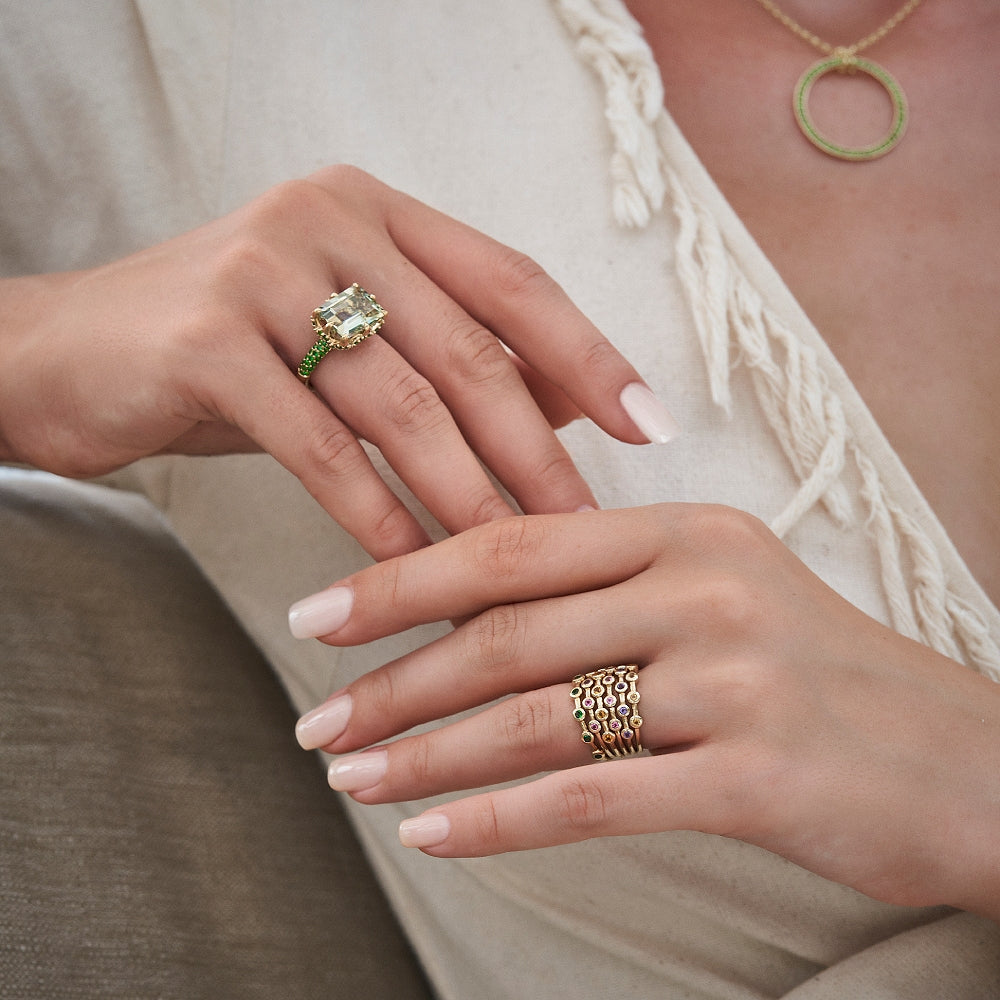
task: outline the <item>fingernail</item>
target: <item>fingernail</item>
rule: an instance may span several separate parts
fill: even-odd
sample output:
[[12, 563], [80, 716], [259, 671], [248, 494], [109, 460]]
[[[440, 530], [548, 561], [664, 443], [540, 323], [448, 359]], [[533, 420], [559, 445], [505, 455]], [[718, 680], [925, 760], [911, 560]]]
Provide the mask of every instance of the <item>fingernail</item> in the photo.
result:
[[422, 848], [434, 847], [440, 844], [450, 835], [451, 823], [443, 813], [427, 813], [401, 822], [398, 832], [400, 841], [403, 847]]
[[625, 386], [620, 395], [621, 405], [637, 427], [651, 442], [665, 444], [680, 433], [680, 427], [671, 413], [649, 388], [641, 383], [636, 382]]
[[334, 587], [300, 600], [291, 607], [288, 614], [289, 628], [293, 637], [300, 639], [311, 638], [327, 635], [341, 628], [349, 619], [354, 601], [354, 593], [350, 587]]
[[338, 791], [351, 792], [364, 790], [373, 787], [384, 777], [388, 764], [388, 756], [386, 751], [371, 751], [336, 759], [328, 769], [328, 780], [330, 787]]
[[345, 732], [352, 710], [352, 699], [350, 695], [341, 695], [333, 699], [305, 714], [297, 723], [295, 731], [297, 740], [302, 748], [308, 750], [316, 749], [332, 742]]

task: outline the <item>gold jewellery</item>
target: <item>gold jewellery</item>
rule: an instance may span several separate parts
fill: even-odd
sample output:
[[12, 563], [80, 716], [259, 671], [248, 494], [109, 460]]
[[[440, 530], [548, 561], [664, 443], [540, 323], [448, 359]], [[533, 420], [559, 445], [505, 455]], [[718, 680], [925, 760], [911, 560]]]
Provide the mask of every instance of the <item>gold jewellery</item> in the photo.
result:
[[380, 330], [388, 313], [369, 293], [355, 283], [350, 288], [331, 296], [312, 312], [311, 321], [317, 339], [297, 368], [296, 373], [300, 380], [308, 386], [314, 369], [331, 350], [349, 350]]
[[581, 725], [582, 741], [590, 747], [595, 761], [641, 753], [643, 749], [639, 732], [643, 722], [638, 709], [640, 698], [636, 685], [638, 678], [637, 665], [607, 666], [575, 677], [570, 694], [574, 704], [574, 716]]
[[[796, 35], [826, 55], [802, 74], [793, 92], [793, 107], [796, 120], [805, 137], [821, 150], [831, 156], [850, 161], [864, 161], [874, 159], [891, 151], [900, 141], [907, 125], [908, 108], [904, 92], [895, 78], [881, 65], [868, 59], [860, 58], [858, 54], [883, 39], [918, 7], [922, 0], [909, 0], [879, 28], [852, 45], [835, 47], [801, 26], [785, 13], [771, 0], [758, 0], [761, 6]], [[813, 85], [822, 77], [832, 72], [843, 73], [863, 73], [875, 79], [886, 91], [892, 104], [892, 123], [887, 133], [871, 146], [849, 147], [837, 143], [823, 134], [813, 122], [809, 109], [809, 98]]]

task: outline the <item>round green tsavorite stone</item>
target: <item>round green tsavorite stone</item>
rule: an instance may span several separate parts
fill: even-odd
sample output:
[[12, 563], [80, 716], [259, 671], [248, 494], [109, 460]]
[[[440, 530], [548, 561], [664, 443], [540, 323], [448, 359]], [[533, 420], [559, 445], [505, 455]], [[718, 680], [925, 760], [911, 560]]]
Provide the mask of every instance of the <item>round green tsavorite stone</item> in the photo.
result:
[[586, 713], [581, 709], [577, 709], [573, 712], [575, 720], [582, 721], [586, 717]]
[[318, 364], [329, 352], [331, 348], [329, 344], [322, 340], [318, 340], [309, 350], [298, 367], [297, 372], [303, 379], [308, 379]]
[[581, 737], [582, 743], [589, 744], [593, 742], [594, 738], [592, 734], [588, 732], [584, 732]]
[[575, 698], [580, 697], [583, 693], [581, 687], [574, 687], [570, 693], [570, 697]]

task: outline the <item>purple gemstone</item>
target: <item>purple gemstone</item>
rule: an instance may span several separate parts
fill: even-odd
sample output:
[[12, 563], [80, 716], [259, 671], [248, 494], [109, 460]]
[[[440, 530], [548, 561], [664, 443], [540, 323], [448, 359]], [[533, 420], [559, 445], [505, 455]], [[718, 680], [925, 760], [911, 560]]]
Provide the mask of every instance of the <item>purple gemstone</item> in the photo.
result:
[[604, 704], [610, 707], [614, 707], [617, 703], [617, 699], [614, 695], [609, 695], [604, 698]]
[[624, 692], [629, 689], [629, 685], [623, 681], [619, 681], [615, 686], [615, 690], [620, 692]]
[[635, 734], [633, 730], [629, 729], [624, 729], [621, 734], [624, 739], [629, 740], [633, 738]]
[[596, 701], [592, 698], [588, 697], [583, 699], [581, 703], [584, 708], [590, 709], [596, 706]]
[[617, 711], [619, 715], [623, 716], [627, 716], [631, 714], [631, 709], [628, 705], [623, 705], [618, 707]]
[[616, 731], [620, 730], [622, 727], [622, 723], [618, 720], [612, 720], [609, 724], [609, 729]]
[[590, 731], [597, 733], [601, 731], [601, 723], [594, 721], [589, 724]]

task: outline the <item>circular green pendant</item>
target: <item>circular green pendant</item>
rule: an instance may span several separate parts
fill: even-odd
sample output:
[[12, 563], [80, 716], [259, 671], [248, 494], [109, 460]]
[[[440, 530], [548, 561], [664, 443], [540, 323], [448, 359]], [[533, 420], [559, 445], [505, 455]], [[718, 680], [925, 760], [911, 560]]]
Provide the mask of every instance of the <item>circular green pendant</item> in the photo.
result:
[[[841, 57], [835, 56], [819, 60], [803, 74], [794, 91], [793, 98], [793, 109], [799, 126], [806, 138], [821, 150], [831, 156], [850, 161], [863, 161], [877, 158], [891, 151], [899, 142], [905, 131], [908, 114], [906, 98], [899, 84], [891, 74], [878, 64], [866, 59], [857, 58], [847, 65]], [[856, 72], [864, 73], [877, 81], [886, 90], [892, 104], [893, 120], [888, 132], [874, 144], [864, 147], [848, 147], [837, 144], [823, 134], [814, 124], [809, 111], [809, 98], [813, 85], [822, 77], [832, 72]]]

